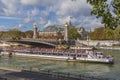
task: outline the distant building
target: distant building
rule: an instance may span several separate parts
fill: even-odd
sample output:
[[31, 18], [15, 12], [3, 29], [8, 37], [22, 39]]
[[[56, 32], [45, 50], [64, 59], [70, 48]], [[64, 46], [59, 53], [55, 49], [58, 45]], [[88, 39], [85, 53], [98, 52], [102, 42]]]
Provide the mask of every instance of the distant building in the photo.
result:
[[52, 32], [48, 31], [50, 32], [39, 31], [38, 34], [39, 32], [39, 39], [52, 40], [54, 40], [63, 39], [64, 33], [64, 31], [56, 31]]

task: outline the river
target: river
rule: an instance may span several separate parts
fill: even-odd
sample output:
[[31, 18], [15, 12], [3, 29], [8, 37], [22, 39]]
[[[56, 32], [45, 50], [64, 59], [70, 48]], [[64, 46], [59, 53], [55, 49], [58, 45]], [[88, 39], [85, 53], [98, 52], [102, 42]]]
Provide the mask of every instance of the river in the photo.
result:
[[73, 62], [59, 61], [49, 60], [45, 60], [37, 58], [33, 58], [19, 57], [15, 57], [9, 58], [6, 56], [2, 56], [0, 59], [0, 67], [6, 67], [13, 68], [22, 69], [22, 68], [26, 69], [30, 69], [31, 67], [34, 68], [38, 68], [42, 70], [47, 70], [59, 72], [63, 72], [75, 74], [80, 74], [92, 76], [105, 78], [109, 78], [117, 80], [120, 80], [120, 51], [116, 50], [102, 50], [102, 52], [103, 52], [107, 55], [113, 55], [115, 59], [115, 63], [113, 64], [108, 64], [92, 63], [85, 63]]

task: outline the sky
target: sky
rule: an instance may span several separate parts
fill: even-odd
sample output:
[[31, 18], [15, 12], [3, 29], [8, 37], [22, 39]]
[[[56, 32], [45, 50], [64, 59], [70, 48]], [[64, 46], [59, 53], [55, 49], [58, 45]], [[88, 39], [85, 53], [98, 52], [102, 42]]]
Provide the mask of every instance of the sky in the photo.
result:
[[9, 30], [15, 28], [16, 28], [22, 31], [33, 30], [33, 24], [36, 23], [37, 23], [39, 31], [40, 30], [42, 30], [49, 25], [55, 24], [60, 25], [64, 25], [69, 19], [70, 16], [72, 24], [78, 27], [84, 26], [83, 27], [87, 30], [88, 30], [103, 26], [100, 22], [100, 20], [96, 19], [95, 16], [91, 16], [90, 11], [91, 13], [92, 7], [90, 4], [87, 4], [86, 0], [0, 0], [0, 31], [4, 31]]

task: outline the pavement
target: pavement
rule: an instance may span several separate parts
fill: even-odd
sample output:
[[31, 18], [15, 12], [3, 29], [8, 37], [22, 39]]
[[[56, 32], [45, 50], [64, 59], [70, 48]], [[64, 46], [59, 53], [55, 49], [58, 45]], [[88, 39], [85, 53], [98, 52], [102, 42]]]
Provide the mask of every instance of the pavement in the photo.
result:
[[1, 69], [0, 70], [0, 80], [80, 80], [82, 79], [78, 79], [68, 78], [55, 76], [44, 74], [39, 73], [37, 72], [23, 71], [7, 70]]

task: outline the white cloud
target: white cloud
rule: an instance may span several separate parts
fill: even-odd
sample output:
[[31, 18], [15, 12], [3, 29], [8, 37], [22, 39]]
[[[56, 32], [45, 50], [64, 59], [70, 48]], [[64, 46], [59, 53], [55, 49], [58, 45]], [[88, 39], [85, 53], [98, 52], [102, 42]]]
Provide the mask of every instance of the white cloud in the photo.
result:
[[[97, 22], [90, 14], [91, 8], [92, 8], [88, 3], [87, 5], [86, 0], [77, 0], [73, 1], [69, 0], [0, 0], [0, 18], [3, 19], [19, 19], [19, 17], [23, 19], [23, 22], [17, 23], [16, 25], [22, 24], [26, 23], [26, 25], [30, 23], [36, 22], [41, 25], [45, 25], [43, 24], [47, 23], [46, 25], [54, 23], [61, 24], [65, 24], [66, 21], [68, 21], [68, 16], [71, 16], [72, 18], [72, 24], [76, 26], [82, 26], [87, 28], [90, 27], [94, 27], [101, 26], [101, 24], [99, 20]], [[51, 20], [51, 17], [55, 16], [54, 17], [55, 22]], [[54, 12], [52, 13], [56, 14], [51, 16], [51, 12]]]
[[1, 2], [4, 6], [2, 9], [3, 12], [8, 16], [12, 16], [16, 14], [17, 12], [17, 8], [19, 1], [17, 0], [1, 0]]
[[19, 24], [15, 26], [12, 28], [21, 29], [25, 27], [24, 24]]
[[29, 23], [34, 22], [34, 19], [30, 17], [26, 17], [24, 20], [25, 23]]
[[21, 4], [25, 5], [29, 5], [40, 6], [49, 6], [55, 3], [57, 1], [55, 0], [21, 0]]
[[19, 29], [24, 27], [24, 25], [23, 24], [19, 24], [18, 27]]
[[4, 25], [0, 25], [0, 31], [6, 31], [7, 29]]
[[53, 23], [51, 21], [47, 21], [49, 22], [45, 24], [44, 27], [44, 28], [47, 27]]
[[83, 15], [87, 16], [91, 14], [89, 14], [91, 7], [90, 5], [86, 3], [86, 0], [77, 0], [73, 2], [70, 0], [65, 0], [64, 2], [60, 2], [62, 3], [58, 5], [60, 5], [57, 10], [58, 10], [57, 13], [58, 16], [61, 16], [59, 15], [64, 16], [69, 15], [73, 17], [77, 17], [78, 16]]
[[[58, 7], [54, 7], [55, 11], [56, 11], [57, 19], [58, 23], [61, 24], [65, 24], [66, 21], [68, 21], [68, 16], [71, 16], [72, 17], [72, 21], [71, 19], [73, 25], [78, 26], [82, 26], [86, 28], [86, 29], [90, 29], [90, 28], [94, 29], [92, 28], [103, 26], [100, 22], [100, 20], [96, 21], [98, 20], [93, 16], [90, 15], [91, 9], [92, 9], [91, 5], [87, 4], [86, 1], [87, 0], [77, 0], [73, 1], [69, 0], [63, 0], [65, 1], [61, 0], [62, 1], [55, 5]], [[57, 6], [58, 5], [60, 6]]]
[[31, 12], [32, 16], [38, 15], [40, 12], [38, 9], [34, 8]]
[[33, 5], [38, 4], [38, 0], [21, 0], [21, 3], [25, 5]]
[[41, 25], [43, 25], [47, 22], [42, 18], [40, 18], [37, 23]]
[[0, 16], [0, 19], [10, 19], [17, 20], [21, 20], [23, 18], [12, 17]]
[[87, 17], [83, 16], [80, 18], [82, 18], [77, 24], [78, 26], [82, 26], [86, 28], [88, 30], [92, 29], [90, 30], [92, 30], [97, 27], [103, 27], [104, 25], [100, 23], [100, 20], [97, 20], [95, 17], [91, 16]]

